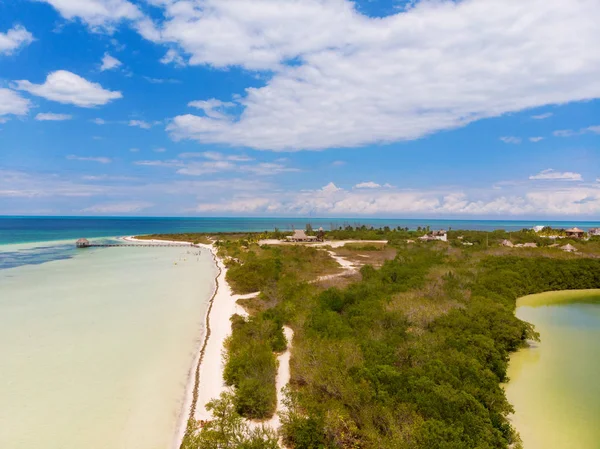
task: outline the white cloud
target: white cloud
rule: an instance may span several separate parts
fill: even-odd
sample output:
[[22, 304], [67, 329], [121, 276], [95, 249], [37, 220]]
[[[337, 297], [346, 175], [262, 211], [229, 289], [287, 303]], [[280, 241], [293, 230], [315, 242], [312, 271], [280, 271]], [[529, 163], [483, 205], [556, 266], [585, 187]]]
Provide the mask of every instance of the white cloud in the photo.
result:
[[115, 203], [110, 203], [100, 204], [85, 208], [81, 210], [81, 212], [88, 213], [106, 214], [123, 213], [133, 213], [138, 212], [142, 210], [147, 209], [153, 206], [153, 204], [149, 202], [119, 202]]
[[225, 172], [229, 172], [246, 173], [259, 176], [271, 176], [283, 173], [299, 172], [299, 169], [287, 166], [280, 162], [270, 162], [250, 163], [253, 159], [243, 155], [229, 155], [217, 152], [212, 152], [187, 153], [182, 153], [178, 155], [179, 159], [163, 160], [144, 160], [135, 162], [136, 165], [161, 167], [166, 167], [177, 168], [176, 173], [181, 175], [196, 176]]
[[[600, 55], [589, 42], [600, 41], [600, 3], [594, 0], [531, 0], [524, 2], [499, 0], [423, 1], [405, 11], [383, 18], [370, 18], [358, 13], [349, 0], [295, 0], [179, 1], [163, 2], [165, 21], [139, 31], [150, 40], [178, 47], [192, 65], [205, 64], [220, 68], [240, 66], [248, 69], [270, 71], [265, 87], [250, 88], [236, 100], [242, 113], [231, 118], [185, 115], [176, 116], [167, 128], [174, 138], [274, 150], [320, 149], [413, 139], [442, 130], [460, 127], [476, 120], [551, 104], [560, 104], [600, 97]], [[513, 26], [526, 18], [527, 26]]]
[[500, 140], [507, 144], [520, 144], [522, 141], [522, 139], [517, 137], [509, 136], [505, 136], [507, 137], [501, 137]]
[[378, 189], [382, 187], [381, 185], [374, 182], [364, 182], [355, 185], [354, 188], [359, 189]]
[[75, 183], [69, 180], [53, 175], [40, 175], [27, 173], [19, 171], [10, 171], [0, 169], [0, 197], [29, 199], [34, 198], [47, 198], [66, 197], [70, 198], [81, 197], [89, 197], [95, 195], [104, 193], [104, 187], [100, 186], [92, 186], [80, 183]]
[[530, 141], [534, 143], [537, 143], [545, 139], [543, 138], [545, 137], [541, 137], [540, 136], [536, 137], [533, 137], [529, 138]]
[[9, 55], [15, 51], [30, 44], [34, 41], [33, 35], [20, 25], [16, 25], [5, 33], [0, 32], [0, 55], [4, 54]]
[[136, 153], [140, 151], [138, 148], [130, 148], [129, 151], [132, 152]]
[[42, 97], [46, 99], [66, 104], [71, 104], [82, 107], [92, 107], [106, 104], [111, 101], [117, 99], [122, 98], [122, 92], [106, 90], [99, 84], [90, 82], [83, 78], [71, 72], [62, 70], [53, 72], [48, 75], [44, 84], [34, 84], [26, 80], [16, 81], [16, 88], [20, 90], [24, 90], [34, 95]]
[[553, 135], [557, 137], [570, 137], [582, 134], [578, 131], [570, 130], [558, 130], [553, 132]]
[[572, 181], [583, 181], [582, 175], [578, 173], [570, 172], [559, 172], [552, 169], [546, 169], [535, 175], [529, 177], [530, 180], [549, 180]]
[[113, 160], [107, 157], [85, 157], [73, 155], [70, 155], [66, 157], [69, 160], [83, 161], [94, 162], [105, 164], [111, 163], [112, 161]]
[[528, 191], [499, 192], [487, 189], [470, 192], [450, 189], [437, 189], [422, 191], [403, 190], [394, 188], [389, 190], [368, 189], [364, 190], [346, 190], [331, 183], [320, 190], [298, 191], [271, 193], [266, 191], [255, 193], [251, 196], [242, 194], [234, 194], [231, 198], [218, 202], [209, 201], [201, 203], [196, 207], [197, 212], [212, 213], [291, 215], [307, 216], [311, 214], [325, 216], [397, 216], [398, 214], [414, 216], [521, 216], [597, 216], [600, 212], [600, 188], [588, 187], [538, 188]]
[[153, 125], [145, 121], [139, 120], [131, 120], [128, 122], [128, 126], [133, 127], [138, 127], [144, 129], [150, 129], [152, 126]]
[[25, 116], [29, 111], [30, 105], [30, 101], [21, 97], [19, 94], [9, 89], [4, 88], [0, 88], [0, 118], [8, 115]]
[[586, 127], [586, 131], [597, 134], [600, 134], [600, 125], [598, 126], [591, 126], [587, 128]]
[[104, 119], [98, 118], [94, 118], [96, 119], [90, 120], [94, 123], [98, 125], [102, 125], [106, 124], [106, 121]]
[[172, 63], [179, 67], [185, 66], [185, 62], [183, 58], [177, 51], [173, 49], [169, 49], [163, 58], [161, 58], [160, 62], [164, 64], [170, 64]]
[[111, 70], [117, 68], [122, 65], [122, 62], [108, 54], [109, 53], [105, 53], [102, 60], [100, 70], [102, 71]]
[[182, 153], [178, 156], [183, 159], [203, 158], [211, 160], [225, 160], [237, 162], [248, 162], [254, 159], [244, 155], [226, 155], [222, 153], [209, 151], [207, 152], [192, 152]]
[[131, 20], [140, 19], [142, 15], [139, 9], [133, 4], [126, 0], [36, 0], [52, 5], [65, 19], [72, 20], [78, 18], [89, 25], [92, 29], [106, 29], [111, 30], [114, 25], [119, 21], [127, 19]]
[[187, 104], [188, 106], [203, 110], [204, 114], [208, 117], [215, 119], [225, 119], [229, 117], [221, 110], [228, 108], [234, 107], [236, 103], [228, 102], [223, 102], [214, 98], [209, 100], [203, 100], [193, 101]]
[[159, 153], [163, 153], [167, 151], [166, 148], [161, 148], [163, 147], [154, 149], [154, 152]]
[[47, 113], [38, 113], [35, 118], [35, 120], [42, 121], [64, 121], [72, 119], [72, 115], [67, 114]]
[[590, 133], [600, 134], [600, 125], [596, 126], [591, 126], [577, 130], [579, 131], [569, 129], [567, 130], [558, 130], [553, 132], [553, 135], [557, 137], [569, 137], [578, 136]]
[[539, 120], [543, 120], [549, 118], [553, 116], [553, 113], [549, 113], [544, 113], [539, 115], [535, 115], [531, 117], [532, 119]]
[[165, 167], [181, 167], [185, 165], [179, 160], [167, 160], [163, 161], [159, 160], [141, 160], [133, 162], [136, 165], [144, 166]]

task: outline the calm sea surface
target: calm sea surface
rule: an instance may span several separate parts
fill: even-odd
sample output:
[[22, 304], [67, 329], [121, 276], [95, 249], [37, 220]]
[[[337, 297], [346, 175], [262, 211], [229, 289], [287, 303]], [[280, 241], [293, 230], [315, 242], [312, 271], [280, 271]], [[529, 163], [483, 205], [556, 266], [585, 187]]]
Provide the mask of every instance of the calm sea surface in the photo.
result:
[[535, 325], [541, 336], [541, 343], [512, 355], [508, 373], [510, 381], [505, 387], [508, 398], [515, 408], [513, 423], [522, 436], [525, 449], [600, 449], [600, 443], [600, 359], [600, 290], [584, 292], [555, 292], [523, 298], [518, 303], [517, 316]]
[[315, 228], [323, 226], [324, 230], [346, 225], [364, 225], [378, 227], [386, 226], [415, 228], [429, 226], [433, 229], [450, 229], [489, 230], [502, 229], [513, 231], [540, 225], [550, 225], [554, 227], [567, 227], [578, 226], [584, 228], [600, 226], [600, 222], [522, 221], [458, 220], [412, 219], [335, 218], [148, 218], [49, 217], [0, 217], [0, 244], [21, 243], [76, 239], [81, 237], [90, 238], [159, 233], [213, 232], [262, 231], [278, 228], [282, 230], [303, 229], [308, 222]]
[[[5, 230], [16, 221], [3, 219], [5, 245], [0, 245], [0, 449], [170, 449], [185, 416], [184, 403], [190, 371], [204, 332], [205, 315], [214, 284], [216, 269], [210, 251], [193, 248], [149, 248], [139, 247], [74, 249], [73, 239], [38, 242], [43, 240], [70, 236], [77, 232], [72, 221], [60, 230], [55, 221], [26, 220], [24, 229]], [[39, 241], [35, 243], [5, 243], [27, 239]], [[35, 222], [44, 224], [38, 229], [32, 226]]]

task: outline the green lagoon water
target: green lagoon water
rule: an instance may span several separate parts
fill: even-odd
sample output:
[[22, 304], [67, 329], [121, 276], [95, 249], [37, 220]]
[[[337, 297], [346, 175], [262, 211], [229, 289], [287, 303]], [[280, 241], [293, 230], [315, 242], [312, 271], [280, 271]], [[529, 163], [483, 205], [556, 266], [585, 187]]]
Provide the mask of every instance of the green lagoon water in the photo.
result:
[[214, 285], [215, 267], [209, 252], [203, 249], [201, 255], [189, 254], [196, 248], [105, 248], [73, 250], [73, 243], [54, 243], [1, 246], [0, 262], [0, 449], [168, 449], [172, 447], [181, 419], [189, 376], [204, 330], [205, 313]]
[[517, 316], [535, 325], [541, 337], [541, 343], [512, 355], [508, 372], [510, 381], [505, 387], [508, 398], [516, 410], [511, 419], [523, 439], [524, 449], [600, 449], [600, 290], [590, 291], [554, 292], [522, 298], [517, 304]]

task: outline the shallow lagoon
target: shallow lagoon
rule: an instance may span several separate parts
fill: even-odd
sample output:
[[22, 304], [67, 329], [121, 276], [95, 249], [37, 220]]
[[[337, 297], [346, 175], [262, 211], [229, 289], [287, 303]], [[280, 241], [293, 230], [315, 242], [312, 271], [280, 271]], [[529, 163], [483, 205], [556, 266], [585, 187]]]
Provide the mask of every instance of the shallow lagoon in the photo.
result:
[[[103, 248], [74, 251], [65, 247], [65, 254], [47, 248], [53, 244], [43, 243], [40, 256], [53, 252], [51, 260], [41, 264], [27, 264], [0, 270], [0, 447], [15, 449], [42, 447], [46, 449], [165, 449], [171, 447], [180, 421], [188, 378], [203, 331], [206, 308], [214, 286], [215, 267], [210, 253], [205, 249], [200, 256], [189, 254], [196, 248]], [[25, 260], [35, 255], [36, 244], [0, 246], [0, 257], [26, 249]]]
[[542, 342], [512, 355], [508, 373], [510, 382], [505, 386], [508, 398], [516, 410], [511, 419], [522, 437], [524, 449], [571, 449], [600, 449], [600, 427], [598, 423], [600, 409], [600, 290], [553, 292], [521, 298], [517, 304], [517, 316], [535, 325], [541, 337]]

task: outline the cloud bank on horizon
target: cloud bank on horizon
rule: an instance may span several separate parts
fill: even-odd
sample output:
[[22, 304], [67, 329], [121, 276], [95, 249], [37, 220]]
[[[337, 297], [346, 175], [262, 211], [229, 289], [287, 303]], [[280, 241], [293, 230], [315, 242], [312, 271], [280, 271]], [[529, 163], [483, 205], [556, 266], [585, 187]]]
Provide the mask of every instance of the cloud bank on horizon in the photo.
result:
[[0, 85], [0, 140], [7, 149], [1, 157], [0, 207], [10, 213], [172, 214], [327, 215], [566, 217], [575, 216], [600, 218], [600, 153], [600, 54], [593, 44], [600, 41], [600, 3], [595, 0], [530, 0], [526, 2], [499, 0], [423, 0], [406, 4], [391, 0], [138, 0], [20, 0], [17, 8], [0, 5], [0, 60], [10, 66]]

